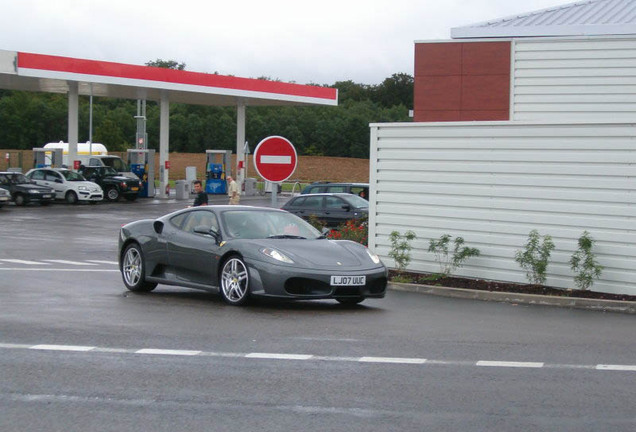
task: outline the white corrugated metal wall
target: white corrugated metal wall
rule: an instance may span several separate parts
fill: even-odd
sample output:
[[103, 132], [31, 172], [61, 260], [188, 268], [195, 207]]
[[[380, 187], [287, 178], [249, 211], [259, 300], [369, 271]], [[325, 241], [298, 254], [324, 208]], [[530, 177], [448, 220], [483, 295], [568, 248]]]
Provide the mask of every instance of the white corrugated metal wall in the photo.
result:
[[636, 182], [636, 127], [632, 124], [556, 124], [513, 122], [473, 122], [461, 123], [371, 124], [370, 180], [371, 188], [369, 245], [392, 268], [395, 262], [387, 256], [391, 246], [387, 238], [391, 231], [414, 230], [419, 238], [413, 242], [411, 270], [427, 272], [440, 271], [433, 254], [427, 251], [429, 239], [445, 234], [464, 237], [467, 246], [479, 248], [483, 256], [471, 259], [454, 274], [487, 279], [526, 282], [525, 273], [514, 260], [515, 251], [522, 249], [532, 228], [552, 236], [556, 246], [548, 271], [547, 285], [568, 288], [576, 288], [568, 262], [577, 247], [577, 240], [586, 229], [597, 242], [596, 255], [605, 268], [601, 280], [595, 282], [593, 290], [636, 295]]
[[529, 120], [610, 122], [623, 121], [628, 122], [636, 120], [636, 38], [595, 37], [593, 38], [567, 39], [542, 38], [512, 39], [512, 54], [511, 121]]

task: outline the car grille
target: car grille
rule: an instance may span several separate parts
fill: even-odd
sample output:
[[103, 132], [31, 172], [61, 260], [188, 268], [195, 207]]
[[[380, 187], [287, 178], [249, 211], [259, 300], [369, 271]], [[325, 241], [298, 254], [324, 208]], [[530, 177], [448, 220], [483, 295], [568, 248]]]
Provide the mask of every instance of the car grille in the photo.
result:
[[285, 284], [285, 289], [289, 294], [296, 295], [327, 295], [331, 293], [331, 287], [329, 284], [316, 280], [304, 278], [289, 278]]

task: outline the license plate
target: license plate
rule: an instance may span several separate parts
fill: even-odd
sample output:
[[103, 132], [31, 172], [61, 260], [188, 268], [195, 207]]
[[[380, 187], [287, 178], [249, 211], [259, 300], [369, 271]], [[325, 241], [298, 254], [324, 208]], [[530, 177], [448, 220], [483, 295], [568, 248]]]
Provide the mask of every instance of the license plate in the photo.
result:
[[137, 187], [131, 187], [131, 190], [133, 191], [137, 191], [140, 189]]
[[52, 196], [53, 195], [45, 194], [41, 196], [44, 198], [51, 198]]
[[331, 276], [331, 286], [361, 286], [366, 284], [366, 276]]

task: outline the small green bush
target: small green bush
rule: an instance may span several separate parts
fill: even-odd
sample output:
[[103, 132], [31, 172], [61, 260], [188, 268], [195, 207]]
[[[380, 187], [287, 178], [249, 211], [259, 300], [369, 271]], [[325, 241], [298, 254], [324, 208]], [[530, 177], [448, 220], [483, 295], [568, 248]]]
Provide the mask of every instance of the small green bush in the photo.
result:
[[452, 257], [449, 250], [449, 244], [452, 237], [448, 234], [444, 234], [438, 240], [432, 239], [429, 242], [428, 252], [433, 252], [436, 256], [436, 260], [440, 266], [440, 272], [442, 276], [447, 277], [451, 275], [457, 267], [461, 267], [466, 260], [471, 257], [480, 255], [479, 249], [475, 248], [471, 248], [463, 246], [465, 242], [462, 237], [456, 237], [453, 242], [454, 244], [452, 255]]
[[577, 273], [574, 279], [575, 283], [579, 289], [586, 290], [591, 287], [595, 279], [600, 278], [603, 268], [597, 261], [592, 249], [595, 241], [590, 236], [589, 232], [584, 231], [583, 235], [578, 240], [578, 249], [572, 256], [570, 261], [571, 269]]
[[527, 277], [531, 283], [541, 285], [545, 284], [547, 269], [551, 253], [555, 246], [550, 235], [540, 236], [537, 230], [532, 230], [529, 234], [528, 240], [523, 251], [516, 251], [515, 259], [526, 272]]
[[397, 272], [402, 273], [411, 261], [410, 252], [412, 249], [410, 242], [416, 238], [416, 235], [413, 231], [409, 230], [403, 235], [396, 231], [391, 232], [389, 239], [391, 243], [391, 249], [388, 254], [395, 262]]

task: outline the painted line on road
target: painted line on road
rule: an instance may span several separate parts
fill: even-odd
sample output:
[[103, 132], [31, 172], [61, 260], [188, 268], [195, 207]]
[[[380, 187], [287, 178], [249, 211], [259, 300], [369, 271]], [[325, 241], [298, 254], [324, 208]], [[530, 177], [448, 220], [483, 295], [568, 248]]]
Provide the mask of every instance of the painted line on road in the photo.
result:
[[636, 373], [636, 365], [622, 365], [600, 364], [596, 366], [597, 371], [598, 370], [619, 371], [635, 371]]
[[87, 262], [101, 264], [118, 265], [118, 262], [116, 261], [98, 260], [87, 260]]
[[[32, 272], [35, 271], [58, 272], [119, 272], [119, 269], [92, 269], [64, 268], [6, 268], [0, 267], [0, 271], [28, 271]], [[47, 264], [45, 263], [39, 263], [42, 264]]]
[[0, 261], [16, 264], [35, 265], [50, 265], [49, 263], [26, 260], [18, 259], [0, 259]]
[[250, 353], [244, 356], [247, 358], [270, 359], [291, 360], [307, 360], [311, 359], [314, 355], [295, 354], [271, 353]]
[[79, 266], [94, 266], [98, 264], [86, 262], [73, 261], [65, 260], [50, 259], [46, 259], [42, 261], [44, 261], [52, 263], [63, 264]]
[[137, 354], [164, 355], [188, 356], [195, 356], [201, 354], [201, 351], [183, 350], [159, 349], [141, 349], [134, 352]]
[[197, 356], [275, 360], [304, 360], [338, 362], [392, 364], [427, 365], [473, 367], [554, 369], [569, 370], [589, 370], [627, 372], [636, 372], [636, 365], [604, 364], [591, 365], [575, 364], [546, 364], [542, 362], [496, 361], [439, 360], [419, 358], [397, 357], [377, 357], [371, 356], [355, 357], [323, 356], [307, 354], [265, 353], [254, 352], [250, 353], [212, 352], [193, 350], [159, 349], [144, 348], [140, 349], [50, 344], [26, 344], [0, 343], [0, 349], [19, 349], [49, 351], [60, 351], [84, 353], [129, 354], [135, 354], [163, 356], [186, 356], [193, 357]]
[[381, 363], [404, 364], [423, 364], [427, 362], [427, 359], [417, 358], [404, 358], [382, 357], [361, 357], [358, 362], [375, 363]]
[[54, 345], [40, 344], [42, 345], [37, 345], [29, 347], [29, 349], [36, 350], [42, 350], [63, 351], [87, 352], [95, 349], [95, 347], [89, 346], [84, 346], [62, 345]]
[[475, 366], [492, 367], [505, 367], [528, 368], [540, 368], [544, 367], [544, 363], [540, 362], [522, 362], [500, 361], [478, 361]]

